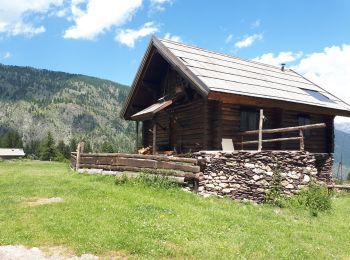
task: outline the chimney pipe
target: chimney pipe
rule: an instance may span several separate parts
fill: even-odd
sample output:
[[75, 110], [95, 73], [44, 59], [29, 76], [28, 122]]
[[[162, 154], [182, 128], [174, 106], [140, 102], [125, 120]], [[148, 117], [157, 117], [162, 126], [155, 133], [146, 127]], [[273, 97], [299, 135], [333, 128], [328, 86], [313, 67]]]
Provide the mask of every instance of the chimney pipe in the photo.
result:
[[285, 69], [285, 65], [287, 64], [283, 63], [281, 65], [281, 71], [283, 71], [284, 73]]

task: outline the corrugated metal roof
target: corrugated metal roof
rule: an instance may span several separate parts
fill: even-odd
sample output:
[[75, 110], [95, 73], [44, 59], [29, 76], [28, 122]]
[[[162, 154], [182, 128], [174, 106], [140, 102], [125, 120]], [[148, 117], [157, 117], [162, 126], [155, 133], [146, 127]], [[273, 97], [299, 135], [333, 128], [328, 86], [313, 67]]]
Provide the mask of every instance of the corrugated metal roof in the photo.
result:
[[[212, 91], [236, 94], [248, 96], [265, 98], [292, 102], [350, 111], [350, 106], [341, 100], [292, 70], [288, 69], [282, 71], [277, 67], [253, 61], [246, 60], [191, 46], [176, 42], [163, 39], [158, 39], [172, 54], [176, 56], [181, 63]], [[319, 94], [312, 94], [317, 91]]]
[[25, 154], [23, 150], [24, 149], [10, 148], [0, 148], [0, 157], [5, 156], [25, 156]]

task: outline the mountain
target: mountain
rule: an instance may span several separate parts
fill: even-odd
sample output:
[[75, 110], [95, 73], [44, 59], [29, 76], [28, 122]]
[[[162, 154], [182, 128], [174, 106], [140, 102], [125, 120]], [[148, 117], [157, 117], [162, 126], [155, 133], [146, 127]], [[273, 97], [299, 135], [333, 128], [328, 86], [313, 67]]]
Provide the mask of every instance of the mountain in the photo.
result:
[[0, 65], [0, 135], [10, 129], [19, 131], [23, 136], [24, 145], [32, 140], [40, 140], [50, 131], [56, 141], [62, 140], [67, 144], [73, 137], [79, 140], [89, 140], [95, 150], [99, 150], [103, 143], [109, 142], [117, 151], [132, 151], [134, 144], [134, 125], [119, 118], [119, 112], [128, 93], [129, 87], [110, 81], [82, 75], [65, 73], [27, 67]]

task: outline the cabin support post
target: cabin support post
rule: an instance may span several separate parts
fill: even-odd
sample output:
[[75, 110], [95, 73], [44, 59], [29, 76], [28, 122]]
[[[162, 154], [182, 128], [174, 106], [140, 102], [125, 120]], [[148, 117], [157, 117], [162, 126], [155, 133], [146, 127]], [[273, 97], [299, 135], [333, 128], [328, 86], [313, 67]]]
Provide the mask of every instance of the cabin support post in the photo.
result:
[[157, 151], [156, 150], [156, 137], [157, 127], [156, 120], [154, 120], [153, 123], [153, 131], [152, 129], [153, 137], [153, 143], [152, 145], [153, 155], [155, 155]]
[[304, 140], [304, 133], [302, 129], [299, 130], [300, 142], [300, 151], [304, 151], [305, 147]]
[[136, 121], [136, 136], [135, 149], [136, 154], [138, 151], [139, 137], [139, 121]]
[[259, 124], [259, 136], [258, 147], [258, 151], [261, 151], [262, 149], [262, 135], [263, 119], [263, 109], [260, 109]]

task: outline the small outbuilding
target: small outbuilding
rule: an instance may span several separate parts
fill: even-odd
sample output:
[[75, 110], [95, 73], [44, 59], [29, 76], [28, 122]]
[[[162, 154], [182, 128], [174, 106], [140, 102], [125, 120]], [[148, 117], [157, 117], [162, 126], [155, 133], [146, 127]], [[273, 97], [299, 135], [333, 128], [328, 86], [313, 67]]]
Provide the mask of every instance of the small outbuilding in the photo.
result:
[[25, 156], [23, 149], [19, 148], [0, 148], [0, 159], [15, 159], [20, 158]]
[[[203, 150], [221, 150], [223, 140], [231, 139], [235, 150], [258, 150], [258, 129], [262, 130], [259, 137], [262, 150], [300, 150], [301, 147], [307, 151], [314, 153], [334, 153], [334, 125], [333, 121], [335, 116], [350, 116], [350, 105], [291, 69], [273, 66], [222, 54], [172, 41], [153, 37], [150, 42], [135, 78], [121, 114], [124, 119], [136, 121], [137, 130], [142, 122], [141, 137], [137, 142], [138, 147], [153, 146], [153, 152], [174, 150], [178, 153], [193, 152]], [[311, 125], [310, 127], [299, 128], [304, 125]]]

